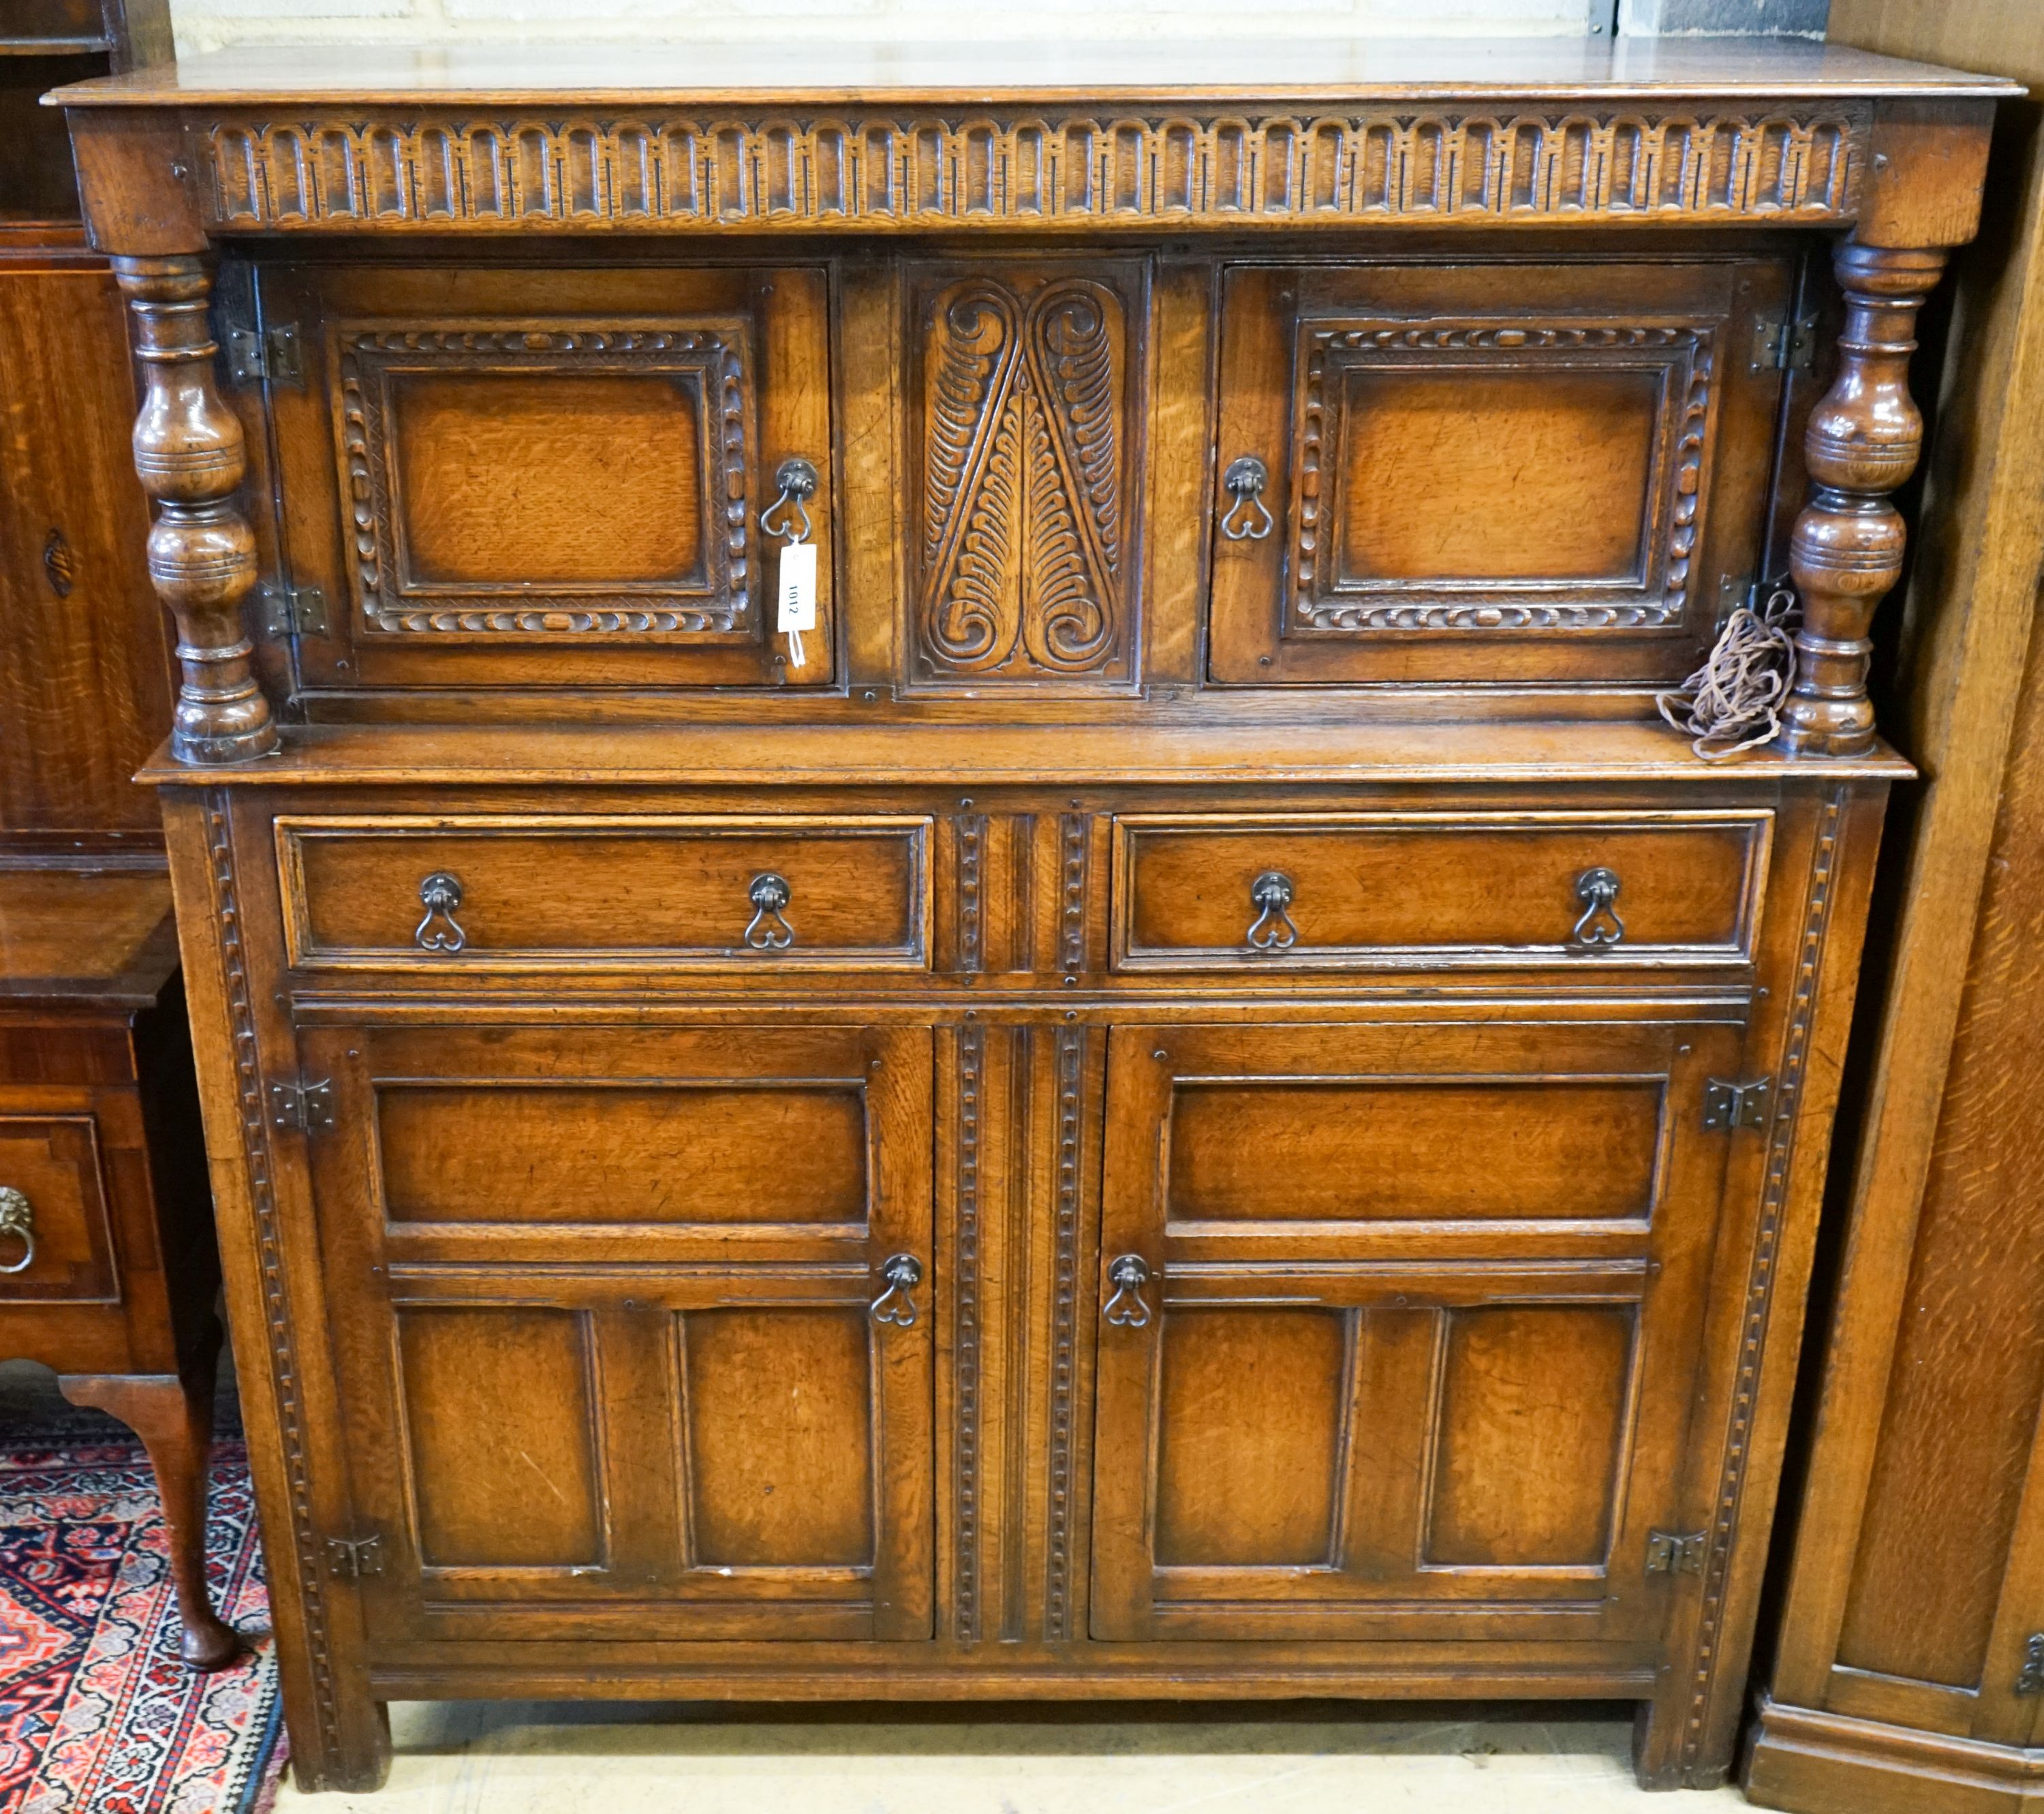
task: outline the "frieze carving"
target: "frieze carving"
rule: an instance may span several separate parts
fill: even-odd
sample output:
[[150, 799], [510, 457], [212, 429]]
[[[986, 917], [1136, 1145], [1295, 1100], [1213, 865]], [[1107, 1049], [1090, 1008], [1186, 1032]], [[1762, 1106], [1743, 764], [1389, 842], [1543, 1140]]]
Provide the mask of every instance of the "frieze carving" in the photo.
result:
[[919, 659], [926, 674], [1050, 678], [1088, 675], [1116, 667], [1125, 651], [1128, 323], [1121, 298], [1105, 283], [1076, 277], [1056, 279], [1029, 293], [987, 278], [955, 283], [937, 296], [925, 348], [920, 583], [916, 628]]
[[[384, 633], [530, 638], [741, 635], [751, 626], [747, 366], [743, 332], [733, 324], [664, 329], [551, 325], [547, 327], [342, 328], [337, 337], [341, 482], [352, 531], [348, 549], [357, 605], [364, 628]], [[691, 388], [701, 427], [697, 460], [703, 480], [701, 556], [696, 573], [633, 586], [573, 589], [523, 584], [451, 584], [408, 571], [398, 531], [404, 506], [394, 445], [394, 379], [467, 373], [665, 375]]]
[[949, 114], [913, 110], [885, 117], [723, 118], [678, 117], [286, 118], [245, 112], [195, 121], [214, 227], [220, 231], [617, 229], [1044, 228], [1096, 220], [1212, 225], [1604, 221], [1844, 222], [1857, 213], [1872, 106], [1844, 100], [1786, 107], [1452, 110], [1378, 106], [1333, 113]]
[[1688, 602], [1716, 373], [1716, 336], [1709, 328], [1625, 325], [1497, 323], [1316, 327], [1305, 333], [1299, 401], [1298, 465], [1301, 475], [1325, 475], [1332, 457], [1334, 390], [1343, 370], [1360, 364], [1396, 371], [1400, 358], [1523, 361], [1546, 356], [1626, 367], [1660, 366], [1669, 370], [1667, 408], [1675, 418], [1669, 445], [1657, 451], [1648, 487], [1653, 535], [1644, 590], [1619, 598], [1570, 598], [1451, 581], [1337, 590], [1321, 554], [1332, 527], [1326, 479], [1303, 485], [1294, 516], [1292, 556], [1294, 622], [1303, 630], [1321, 632], [1654, 629], [1681, 624]]

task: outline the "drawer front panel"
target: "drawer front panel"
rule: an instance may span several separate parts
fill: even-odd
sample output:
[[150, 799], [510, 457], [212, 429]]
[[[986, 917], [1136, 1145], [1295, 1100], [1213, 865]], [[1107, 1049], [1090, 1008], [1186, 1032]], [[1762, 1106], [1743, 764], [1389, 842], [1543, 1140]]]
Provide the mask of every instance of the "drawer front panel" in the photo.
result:
[[117, 1302], [119, 1289], [110, 1234], [107, 1179], [96, 1120], [90, 1114], [21, 1114], [0, 1110], [0, 1303]]
[[1469, 265], [1236, 268], [1225, 279], [1218, 463], [1259, 462], [1265, 482], [1255, 498], [1224, 492], [1213, 571], [1213, 676], [1237, 682], [1678, 680], [1711, 638], [1722, 578], [1752, 578], [1781, 378], [1754, 367], [1751, 351], [1758, 313], [1785, 306], [1790, 268], [1785, 263], [1727, 261], [1651, 266]]
[[276, 823], [289, 957], [300, 968], [428, 965], [448, 970], [663, 967], [924, 970], [928, 967], [927, 818], [671, 817], [518, 819], [453, 815], [440, 818], [279, 819]]
[[[305, 688], [824, 684], [832, 671], [832, 472], [825, 278], [817, 269], [521, 271], [475, 269], [263, 272], [267, 313], [297, 326], [307, 382], [279, 389], [271, 402], [285, 490], [295, 500], [290, 579], [324, 593], [328, 625], [299, 649]], [[796, 649], [770, 620], [774, 559], [795, 514], [776, 511], [779, 471], [790, 459], [806, 462], [808, 537], [819, 547], [817, 626]]]
[[1628, 816], [1590, 813], [1127, 816], [1116, 821], [1113, 962], [1119, 970], [1235, 966], [1276, 976], [1297, 968], [1415, 964], [1739, 963], [1750, 962], [1771, 839], [1772, 813], [1764, 810]]

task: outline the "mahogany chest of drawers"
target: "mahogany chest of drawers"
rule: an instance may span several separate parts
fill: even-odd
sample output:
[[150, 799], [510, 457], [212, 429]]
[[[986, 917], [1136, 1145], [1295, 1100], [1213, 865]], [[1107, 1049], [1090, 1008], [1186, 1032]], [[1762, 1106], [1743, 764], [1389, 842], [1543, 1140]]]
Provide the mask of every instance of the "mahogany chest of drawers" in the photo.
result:
[[[1719, 1780], [1738, 1717], [1875, 840], [1898, 759], [1876, 740], [1863, 686], [1869, 617], [1902, 558], [1894, 507], [1921, 432], [1904, 381], [1914, 313], [1976, 216], [1996, 84], [1817, 46], [962, 54], [853, 47], [655, 52], [585, 70], [504, 57], [245, 56], [65, 92], [94, 232], [128, 290], [148, 390], [136, 443], [187, 678], [161, 783], [301, 1780], [373, 1783], [390, 1697], [586, 1693], [706, 1697], [1580, 1695], [1638, 1701], [1642, 1781]], [[1800, 678], [1777, 746], [1708, 765], [1654, 714], [1755, 586], [1800, 594]]]

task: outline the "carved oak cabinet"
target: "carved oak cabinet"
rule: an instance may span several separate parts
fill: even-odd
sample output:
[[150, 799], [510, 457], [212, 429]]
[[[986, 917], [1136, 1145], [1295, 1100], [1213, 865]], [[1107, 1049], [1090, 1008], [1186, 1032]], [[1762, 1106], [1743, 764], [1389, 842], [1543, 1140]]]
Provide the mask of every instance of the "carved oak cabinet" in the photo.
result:
[[[1578, 1695], [1636, 1700], [1642, 1781], [1717, 1781], [1736, 1727], [1875, 839], [1898, 759], [1877, 740], [1863, 686], [1871, 612], [1895, 578], [1919, 425], [1904, 383], [1915, 313], [1976, 218], [1996, 83], [1813, 47], [1544, 44], [1004, 52], [819, 45], [574, 56], [244, 54], [64, 91], [94, 232], [127, 290], [147, 392], [135, 444], [186, 678], [161, 784], [299, 1774], [309, 1786], [375, 1782], [390, 1697], [581, 1693], [708, 1697]], [[1707, 766], [1654, 713], [1751, 586], [1787, 578], [1801, 596], [1800, 674], [1778, 746]]]

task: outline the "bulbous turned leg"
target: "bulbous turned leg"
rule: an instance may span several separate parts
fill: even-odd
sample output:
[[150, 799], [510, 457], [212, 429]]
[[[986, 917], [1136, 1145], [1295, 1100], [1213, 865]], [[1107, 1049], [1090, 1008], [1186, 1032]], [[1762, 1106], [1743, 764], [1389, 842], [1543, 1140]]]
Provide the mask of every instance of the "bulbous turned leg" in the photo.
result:
[[182, 762], [214, 766], [267, 755], [279, 748], [278, 730], [249, 664], [253, 647], [244, 631], [240, 607], [257, 578], [253, 532], [233, 499], [247, 467], [243, 427], [217, 391], [209, 312], [211, 276], [198, 257], [114, 258], [114, 274], [129, 302], [145, 392], [133, 433], [135, 463], [144, 489], [159, 508], [147, 544], [152, 581], [177, 621], [181, 682], [173, 719], [172, 751]]
[[1779, 742], [1791, 751], [1843, 756], [1863, 753], [1874, 741], [1874, 717], [1865, 688], [1874, 610], [1900, 575], [1906, 537], [1904, 522], [1888, 496], [1914, 472], [1921, 450], [1923, 421], [1908, 390], [1908, 369], [1918, 312], [1942, 274], [1947, 255], [1939, 249], [1886, 249], [1848, 243], [1838, 251], [1834, 263], [1847, 305], [1837, 381], [1810, 417], [1804, 448], [1812, 491], [1792, 532], [1789, 565], [1803, 602], [1804, 618], [1796, 641], [1797, 674]]

